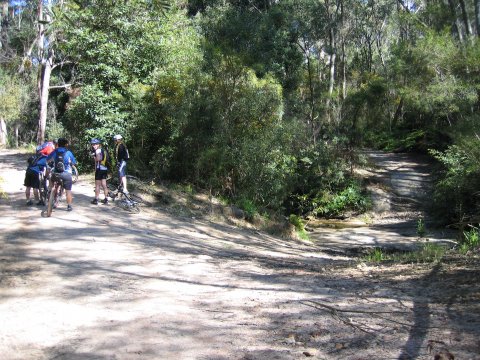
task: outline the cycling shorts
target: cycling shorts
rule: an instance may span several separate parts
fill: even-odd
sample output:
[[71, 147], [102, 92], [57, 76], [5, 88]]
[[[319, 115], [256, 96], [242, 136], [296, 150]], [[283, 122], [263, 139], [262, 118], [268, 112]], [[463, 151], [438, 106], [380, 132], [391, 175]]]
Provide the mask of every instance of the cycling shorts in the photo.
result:
[[107, 179], [107, 175], [108, 171], [106, 170], [102, 170], [97, 168], [95, 172], [95, 180], [103, 180]]
[[26, 172], [24, 182], [24, 186], [36, 189], [39, 189], [40, 187], [40, 180], [39, 173], [29, 169], [27, 169]]
[[60, 173], [55, 172], [51, 174], [53, 175], [51, 176], [55, 176], [63, 180], [63, 186], [65, 190], [72, 190], [72, 174], [66, 171], [64, 171]]

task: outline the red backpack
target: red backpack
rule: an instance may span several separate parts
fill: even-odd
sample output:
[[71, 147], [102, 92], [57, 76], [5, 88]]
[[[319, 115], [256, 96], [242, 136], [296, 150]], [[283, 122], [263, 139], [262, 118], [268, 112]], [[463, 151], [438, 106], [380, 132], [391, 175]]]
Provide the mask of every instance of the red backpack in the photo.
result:
[[46, 142], [42, 144], [41, 147], [40, 153], [46, 156], [47, 156], [55, 150], [55, 145], [52, 143], [54, 142]]

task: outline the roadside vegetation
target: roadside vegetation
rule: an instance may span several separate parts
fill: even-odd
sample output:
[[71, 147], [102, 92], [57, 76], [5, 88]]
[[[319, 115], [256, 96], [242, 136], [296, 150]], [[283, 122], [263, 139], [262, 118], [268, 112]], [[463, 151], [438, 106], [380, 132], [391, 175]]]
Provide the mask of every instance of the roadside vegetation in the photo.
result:
[[113, 134], [122, 133], [131, 152], [130, 172], [152, 183], [180, 184], [190, 191], [204, 192], [242, 210], [248, 219], [284, 216], [306, 238], [301, 219], [310, 216], [332, 218], [364, 213], [370, 206], [369, 195], [352, 169], [363, 164], [358, 150], [366, 147], [395, 151], [428, 153], [437, 165], [436, 184], [430, 206], [440, 224], [462, 223], [473, 226], [479, 222], [480, 154], [479, 122], [480, 26], [474, 4], [418, 3], [338, 1], [332, 2], [304, 0], [268, 1], [182, 1], [176, 0], [154, 1], [132, 0], [122, 2], [98, 1], [98, 6], [84, 1], [26, 1], [21, 4], [9, 3], [1, 16], [2, 40], [0, 74], [0, 146], [16, 147], [62, 136], [69, 138], [83, 174], [92, 170], [88, 155], [88, 140], [95, 136], [111, 147]]

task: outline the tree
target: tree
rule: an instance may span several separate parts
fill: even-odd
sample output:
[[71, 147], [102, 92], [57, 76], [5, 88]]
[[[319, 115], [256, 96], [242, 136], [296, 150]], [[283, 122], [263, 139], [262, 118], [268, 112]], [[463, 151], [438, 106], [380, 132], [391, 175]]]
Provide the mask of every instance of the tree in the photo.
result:
[[18, 146], [18, 130], [20, 122], [19, 119], [23, 106], [26, 101], [26, 90], [19, 78], [12, 75], [5, 74], [4, 72], [0, 72], [0, 146], [7, 146], [7, 123], [15, 125], [15, 145]]

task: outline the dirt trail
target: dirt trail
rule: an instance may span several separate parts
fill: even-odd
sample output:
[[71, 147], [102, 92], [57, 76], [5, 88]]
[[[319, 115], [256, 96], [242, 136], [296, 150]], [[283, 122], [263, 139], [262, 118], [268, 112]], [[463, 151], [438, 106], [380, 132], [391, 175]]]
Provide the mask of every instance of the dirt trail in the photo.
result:
[[70, 213], [61, 207], [49, 218], [41, 218], [39, 208], [25, 206], [23, 189], [24, 162], [15, 152], [2, 150], [0, 154], [1, 188], [4, 194], [0, 200], [0, 353], [4, 360], [57, 359], [266, 359], [432, 359], [435, 350], [430, 354], [427, 348], [429, 340], [438, 348], [443, 344], [459, 359], [480, 359], [478, 298], [479, 288], [465, 281], [479, 276], [478, 271], [462, 266], [448, 269], [444, 266], [399, 265], [384, 268], [362, 264], [345, 255], [322, 251], [324, 245], [280, 239], [257, 232], [197, 219], [172, 217], [160, 209], [147, 209], [139, 215], [131, 215], [109, 206], [93, 206], [89, 204], [93, 193], [91, 183], [80, 183], [74, 187], [74, 211]]
[[[428, 242], [434, 242], [454, 246], [457, 234], [455, 230], [442, 228], [435, 228], [432, 224], [426, 211], [431, 189], [431, 163], [427, 157], [418, 155], [388, 153], [377, 151], [368, 151], [363, 154], [369, 162], [369, 167], [357, 170], [358, 174], [363, 177], [368, 184], [368, 188], [372, 196], [373, 210], [367, 214], [344, 221], [317, 222], [313, 221], [308, 225], [311, 231], [310, 236], [313, 241], [325, 251], [343, 252], [348, 254], [375, 247], [392, 250], [412, 250]], [[418, 233], [418, 223], [421, 219], [425, 225], [426, 236], [420, 237]]]

